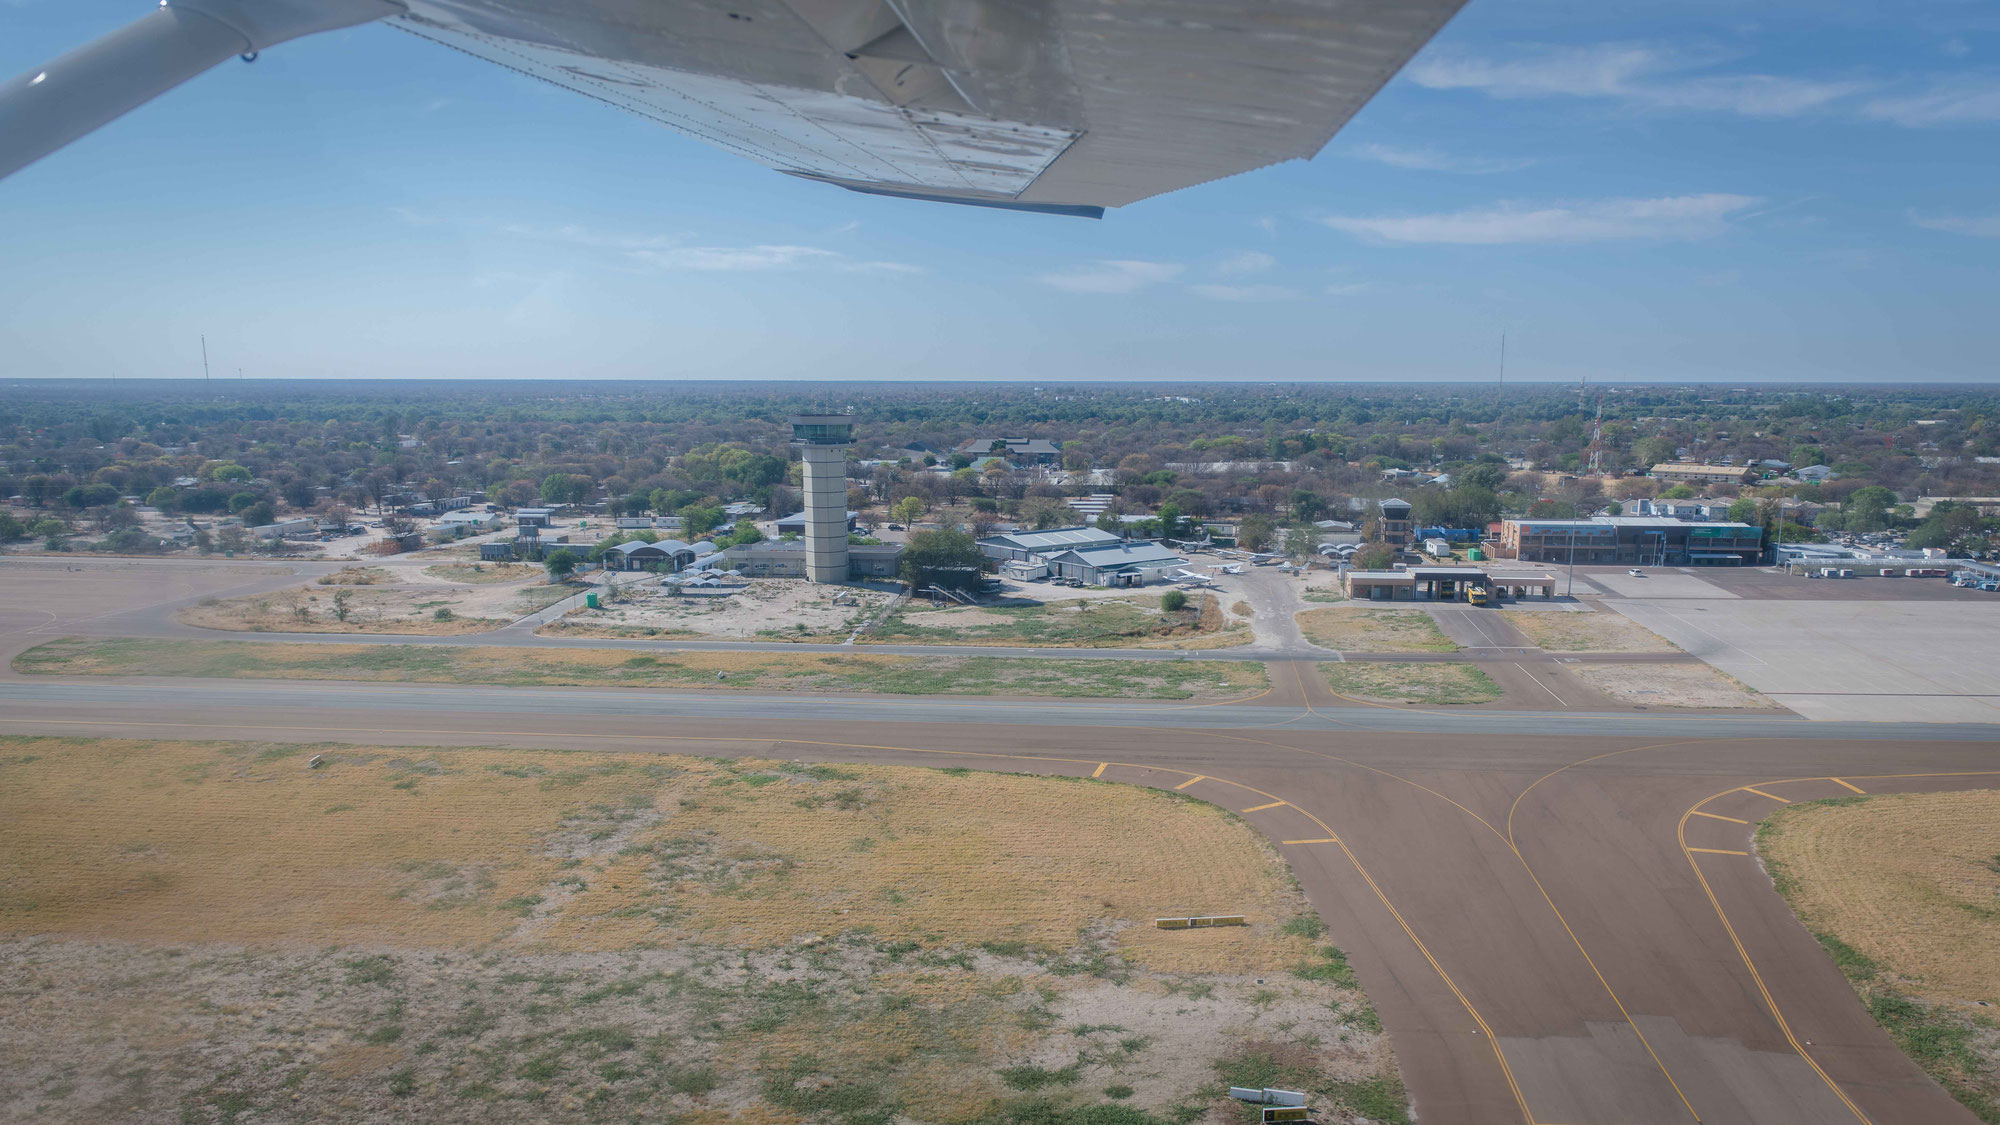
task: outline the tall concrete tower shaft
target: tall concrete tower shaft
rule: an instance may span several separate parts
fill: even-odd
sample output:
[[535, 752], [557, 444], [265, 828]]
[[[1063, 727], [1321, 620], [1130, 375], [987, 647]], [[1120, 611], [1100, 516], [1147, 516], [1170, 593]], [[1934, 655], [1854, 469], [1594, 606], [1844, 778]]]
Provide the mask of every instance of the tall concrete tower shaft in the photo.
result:
[[814, 583], [841, 583], [850, 577], [847, 512], [846, 453], [852, 442], [852, 417], [847, 415], [807, 415], [790, 418], [794, 443], [801, 446], [807, 578]]

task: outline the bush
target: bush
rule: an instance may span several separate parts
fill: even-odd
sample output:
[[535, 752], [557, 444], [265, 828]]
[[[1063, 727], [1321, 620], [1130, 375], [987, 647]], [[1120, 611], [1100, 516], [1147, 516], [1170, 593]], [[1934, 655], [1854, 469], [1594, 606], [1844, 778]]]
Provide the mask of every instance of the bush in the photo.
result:
[[1184, 610], [1189, 602], [1185, 592], [1178, 590], [1170, 590], [1161, 597], [1161, 609], [1166, 612], [1178, 612]]

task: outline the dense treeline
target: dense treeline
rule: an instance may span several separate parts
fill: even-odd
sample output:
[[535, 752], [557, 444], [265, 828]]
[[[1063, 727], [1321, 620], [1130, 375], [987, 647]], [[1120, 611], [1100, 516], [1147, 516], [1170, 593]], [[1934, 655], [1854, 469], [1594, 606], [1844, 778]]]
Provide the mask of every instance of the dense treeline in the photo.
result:
[[[1749, 498], [1841, 505], [1863, 488], [1886, 491], [1885, 517], [1921, 495], [2000, 495], [2000, 449], [2000, 394], [1987, 387], [1792, 387], [1295, 384], [1058, 385], [507, 382], [18, 382], [0, 403], [0, 495], [18, 496], [27, 508], [109, 524], [126, 496], [189, 514], [236, 514], [248, 522], [290, 512], [376, 505], [412, 491], [438, 496], [476, 489], [508, 505], [607, 498], [619, 510], [708, 513], [736, 498], [785, 508], [796, 500], [783, 420], [792, 412], [851, 411], [858, 416], [856, 458], [891, 462], [856, 475], [856, 505], [980, 499], [976, 513], [1046, 522], [1068, 518], [1063, 499], [1087, 492], [1116, 492], [1115, 513], [1250, 517], [1273, 524], [1347, 514], [1349, 499], [1407, 492], [1423, 521], [1467, 525], [1514, 510], [1564, 515], [1663, 492], [1658, 482], [1620, 477], [1667, 459], [1777, 463], [1824, 469], [1827, 481], [1750, 490]], [[971, 468], [960, 444], [1003, 436], [1045, 438], [1059, 447], [1061, 476]], [[1594, 451], [1605, 476], [1583, 473]], [[1421, 471], [1425, 479], [1384, 479], [1398, 471]]]

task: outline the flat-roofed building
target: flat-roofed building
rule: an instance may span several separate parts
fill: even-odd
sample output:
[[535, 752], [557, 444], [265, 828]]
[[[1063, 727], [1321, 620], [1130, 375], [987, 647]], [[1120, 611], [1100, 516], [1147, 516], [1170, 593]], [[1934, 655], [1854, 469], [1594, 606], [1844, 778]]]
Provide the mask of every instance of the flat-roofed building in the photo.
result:
[[1763, 528], [1739, 522], [1692, 522], [1660, 517], [1598, 517], [1582, 520], [1503, 520], [1499, 545], [1500, 555], [1528, 562], [1593, 565], [1754, 565], [1763, 558]]
[[1117, 534], [1097, 528], [1077, 526], [1036, 531], [1016, 531], [995, 534], [978, 540], [978, 546], [987, 557], [996, 561], [1028, 561], [1032, 556], [1052, 553], [1066, 549], [1115, 546], [1124, 541]]
[[1121, 542], [1114, 545], [1081, 547], [1049, 552], [1043, 556], [1052, 574], [1057, 577], [1078, 579], [1088, 584], [1113, 586], [1135, 585], [1162, 578], [1168, 570], [1185, 565], [1188, 560], [1158, 542]]
[[1648, 474], [1655, 479], [1696, 484], [1742, 484], [1753, 478], [1755, 471], [1747, 467], [1676, 462], [1655, 464]]
[[[804, 540], [768, 541], [728, 548], [719, 555], [730, 568], [750, 577], [808, 578], [808, 546]], [[846, 579], [893, 578], [897, 574], [901, 557], [906, 547], [902, 544], [854, 545], [848, 548]]]

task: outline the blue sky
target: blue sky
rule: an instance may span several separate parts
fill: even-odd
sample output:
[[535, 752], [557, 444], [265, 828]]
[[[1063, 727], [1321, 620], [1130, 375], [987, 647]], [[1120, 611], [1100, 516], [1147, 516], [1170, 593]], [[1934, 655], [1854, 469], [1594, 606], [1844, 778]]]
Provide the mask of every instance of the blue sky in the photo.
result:
[[[214, 71], [0, 184], [0, 352], [12, 377], [198, 377], [202, 332], [217, 374], [259, 377], [490, 377], [888, 379], [1493, 379], [1504, 330], [1512, 379], [1993, 381], [2000, 371], [2000, 8], [1987, 0], [1661, 0], [1475, 0], [1320, 156], [1142, 202], [1094, 222], [870, 198], [786, 177], [620, 112], [380, 26], [304, 39]], [[145, 12], [145, 0], [0, 0], [0, 75], [23, 71]]]

